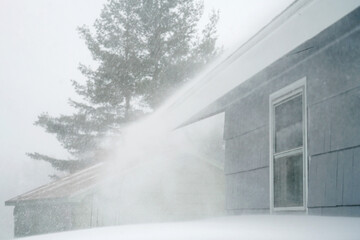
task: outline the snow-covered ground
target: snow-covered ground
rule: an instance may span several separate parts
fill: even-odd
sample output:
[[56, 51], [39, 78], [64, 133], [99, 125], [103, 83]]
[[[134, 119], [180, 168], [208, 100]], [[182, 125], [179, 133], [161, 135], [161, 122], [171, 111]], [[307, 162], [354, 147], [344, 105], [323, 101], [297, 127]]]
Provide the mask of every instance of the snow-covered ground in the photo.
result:
[[243, 240], [268, 240], [313, 239], [319, 240], [323, 239], [330, 240], [334, 239], [339, 240], [360, 239], [360, 218], [340, 217], [297, 216], [234, 216], [186, 222], [148, 224], [127, 225], [112, 227], [106, 227], [43, 235], [24, 238], [30, 240], [58, 240], [63, 239], [92, 240], [99, 239], [103, 240], [118, 239], [125, 240], [129, 239], [156, 240], [186, 240], [190, 239], [205, 240], [216, 239], [227, 240], [232, 239]]

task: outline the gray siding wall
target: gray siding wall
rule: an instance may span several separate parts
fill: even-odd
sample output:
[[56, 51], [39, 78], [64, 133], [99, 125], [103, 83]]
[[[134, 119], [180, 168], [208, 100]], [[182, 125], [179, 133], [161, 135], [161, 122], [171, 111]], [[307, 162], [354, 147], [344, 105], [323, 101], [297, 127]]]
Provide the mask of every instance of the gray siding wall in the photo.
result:
[[[226, 142], [226, 151], [225, 170], [227, 185], [227, 208], [230, 213], [253, 212], [269, 209], [269, 95], [303, 77], [307, 77], [308, 147], [308, 205], [310, 214], [337, 215], [360, 215], [360, 178], [360, 31], [356, 29], [336, 37], [330, 34], [323, 33], [320, 39], [313, 39], [302, 47], [313, 47], [305, 53], [288, 55], [249, 80], [256, 83], [245, 94], [239, 85], [238, 93], [242, 93], [225, 112], [225, 121], [224, 138]], [[327, 35], [331, 35], [333, 39], [326, 39]], [[249, 82], [245, 87], [249, 89]], [[351, 212], [350, 207], [356, 210]]]
[[226, 204], [228, 210], [245, 209], [265, 209], [269, 208], [269, 194], [268, 187], [269, 171], [268, 167], [259, 169], [231, 174], [227, 175], [227, 190], [228, 196]]
[[309, 207], [327, 207], [356, 205], [360, 205], [360, 147], [337, 151], [316, 155], [311, 157], [309, 169], [309, 202], [308, 200]]
[[72, 220], [71, 206], [61, 204], [52, 206], [48, 205], [41, 205], [40, 204], [28, 206], [27, 205], [21, 206], [16, 206], [14, 210], [14, 237], [21, 237], [39, 234], [70, 230], [72, 229]]

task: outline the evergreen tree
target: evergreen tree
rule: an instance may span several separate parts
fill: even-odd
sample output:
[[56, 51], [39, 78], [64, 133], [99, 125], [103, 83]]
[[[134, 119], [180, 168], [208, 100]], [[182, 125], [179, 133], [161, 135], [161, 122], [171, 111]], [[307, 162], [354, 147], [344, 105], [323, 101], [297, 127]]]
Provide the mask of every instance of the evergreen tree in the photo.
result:
[[101, 160], [100, 156], [103, 151], [100, 143], [102, 138], [111, 131], [121, 129], [122, 124], [132, 121], [143, 114], [145, 109], [154, 110], [177, 88], [191, 78], [199, 69], [210, 61], [218, 52], [216, 45], [216, 26], [218, 19], [218, 13], [213, 12], [209, 21], [202, 31], [198, 29], [199, 21], [203, 13], [203, 3], [196, 0], [110, 0], [104, 5], [100, 17], [95, 21], [93, 33], [87, 26], [80, 27], [79, 32], [97, 64], [96, 69], [80, 64], [79, 69], [87, 79], [85, 83], [73, 82], [76, 93], [82, 97], [82, 101], [69, 101], [75, 110], [75, 114], [52, 117], [46, 113], [41, 114], [35, 124], [44, 128], [48, 132], [54, 134], [65, 149], [72, 155], [73, 159], [57, 159], [38, 153], [27, 154], [32, 158], [47, 161], [57, 170], [72, 172], [76, 171]]

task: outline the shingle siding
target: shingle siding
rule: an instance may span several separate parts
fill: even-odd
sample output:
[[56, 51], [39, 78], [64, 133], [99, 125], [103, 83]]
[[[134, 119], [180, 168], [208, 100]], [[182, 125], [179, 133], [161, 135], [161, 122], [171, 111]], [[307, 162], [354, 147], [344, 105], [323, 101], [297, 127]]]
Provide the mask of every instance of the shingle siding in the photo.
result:
[[226, 176], [226, 187], [227, 199], [226, 204], [228, 210], [235, 209], [260, 209], [269, 208], [269, 181], [268, 183], [269, 175], [269, 167], [259, 169], [232, 174]]
[[337, 196], [342, 194], [342, 184], [337, 185], [337, 168], [338, 170], [337, 161], [337, 153], [329, 153], [311, 157], [309, 166], [309, 186], [308, 193], [309, 191], [308, 204], [309, 207], [328, 206], [335, 206], [338, 204], [337, 200]]
[[262, 211], [269, 208], [269, 130], [269, 95], [306, 76], [307, 123], [308, 196], [309, 213], [325, 215], [355, 215], [360, 216], [360, 202], [360, 67], [360, 30], [358, 23], [360, 16], [360, 10], [357, 11], [318, 35], [259, 73], [229, 93], [222, 101], [229, 103], [225, 111], [225, 119], [224, 138], [226, 142], [226, 149], [225, 172], [227, 176], [227, 205], [228, 211], [235, 213], [250, 211]]
[[360, 145], [360, 86], [349, 91], [344, 92], [337, 95], [312, 106], [309, 107], [309, 123], [308, 127], [309, 141], [309, 153], [310, 155], [328, 152], [356, 146]]
[[268, 132], [266, 127], [262, 127], [237, 137], [228, 140], [226, 144], [226, 155], [225, 170], [225, 174], [229, 174], [239, 172], [251, 170], [258, 168], [264, 167], [269, 165], [269, 157], [268, 159], [269, 151], [269, 141]]
[[360, 86], [359, 65], [360, 67], [360, 33], [358, 29], [348, 37], [339, 41], [335, 41], [335, 43], [329, 47], [325, 49], [320, 53], [309, 60], [307, 64], [310, 68], [308, 72], [312, 80], [308, 82], [308, 101], [309, 105], [314, 104], [329, 98], [329, 97], [338, 95], [350, 89], [353, 89]]
[[230, 139], [248, 133], [262, 127], [266, 126], [268, 122], [269, 90], [266, 85], [262, 87], [257, 88], [255, 92], [247, 97], [236, 103], [231, 106], [226, 112], [225, 120], [224, 139]]
[[330, 207], [310, 208], [307, 212], [311, 215], [315, 215], [334, 216], [345, 216], [356, 217], [360, 216], [360, 206], [340, 206], [336, 207]]

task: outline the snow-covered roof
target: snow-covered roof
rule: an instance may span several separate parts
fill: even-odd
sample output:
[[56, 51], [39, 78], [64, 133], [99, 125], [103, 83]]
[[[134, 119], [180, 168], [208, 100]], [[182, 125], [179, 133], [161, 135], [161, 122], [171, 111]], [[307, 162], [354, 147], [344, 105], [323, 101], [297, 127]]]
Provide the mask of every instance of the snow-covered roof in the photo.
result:
[[11, 206], [24, 204], [41, 203], [60, 203], [79, 202], [90, 193], [94, 193], [100, 188], [107, 184], [113, 184], [117, 185], [122, 178], [137, 171], [141, 168], [151, 169], [145, 166], [159, 166], [158, 164], [164, 165], [164, 163], [168, 163], [173, 167], [165, 169], [172, 169], [172, 171], [178, 171], [175, 169], [182, 169], [185, 161], [185, 164], [199, 167], [199, 163], [202, 170], [223, 172], [223, 169], [214, 163], [206, 159], [201, 158], [194, 153], [186, 153], [175, 157], [171, 157], [170, 159], [160, 160], [156, 158], [152, 160], [140, 158], [138, 159], [129, 159], [123, 160], [122, 164], [117, 164], [113, 162], [104, 162], [94, 165], [50, 183], [39, 187], [35, 189], [15, 197], [6, 201], [4, 205]]
[[173, 128], [189, 123], [189, 119], [199, 120], [206, 115], [195, 117], [194, 116], [244, 82], [299, 46], [339, 20], [355, 9], [360, 6], [360, 0], [349, 0], [345, 1], [331, 0], [297, 0], [250, 39], [213, 66], [206, 72], [200, 76], [187, 86], [175, 97], [164, 106], [167, 117]]
[[85, 192], [89, 189], [93, 188], [98, 182], [100, 176], [101, 176], [103, 164], [101, 163], [95, 165], [60, 179], [15, 197], [5, 202], [5, 205], [16, 205], [20, 203], [31, 203], [41, 201], [77, 201], [76, 196]]

